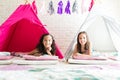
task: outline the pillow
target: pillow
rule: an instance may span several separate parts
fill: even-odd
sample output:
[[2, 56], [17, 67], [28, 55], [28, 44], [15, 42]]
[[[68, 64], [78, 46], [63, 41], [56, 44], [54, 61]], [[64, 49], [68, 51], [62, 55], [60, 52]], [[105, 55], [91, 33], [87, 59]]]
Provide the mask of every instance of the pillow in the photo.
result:
[[104, 57], [97, 57], [86, 55], [81, 55], [79, 56], [74, 56], [73, 59], [84, 60], [106, 60], [106, 58]]
[[0, 52], [0, 56], [8, 56], [12, 53], [9, 52]]
[[13, 58], [13, 56], [0, 56], [0, 60], [8, 60]]
[[23, 55], [22, 57], [27, 60], [58, 60], [58, 56], [47, 56], [49, 55], [45, 56], [37, 56], [27, 55]]
[[118, 56], [110, 56], [112, 57], [108, 57], [108, 58], [113, 60], [120, 61], [120, 57]]
[[73, 64], [82, 64], [82, 65], [84, 64], [87, 65], [85, 64], [90, 65], [103, 65], [114, 64], [115, 62], [111, 60], [84, 60], [72, 59], [68, 59], [68, 63]]

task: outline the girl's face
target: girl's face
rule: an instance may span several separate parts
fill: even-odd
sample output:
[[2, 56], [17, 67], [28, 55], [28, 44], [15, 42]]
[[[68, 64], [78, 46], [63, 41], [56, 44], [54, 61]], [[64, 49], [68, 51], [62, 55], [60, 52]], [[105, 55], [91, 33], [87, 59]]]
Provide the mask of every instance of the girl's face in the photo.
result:
[[85, 45], [87, 41], [87, 37], [86, 34], [80, 34], [79, 37], [79, 42], [81, 45]]
[[43, 40], [43, 44], [45, 48], [47, 48], [51, 47], [53, 40], [51, 36], [49, 35], [48, 35], [44, 37]]

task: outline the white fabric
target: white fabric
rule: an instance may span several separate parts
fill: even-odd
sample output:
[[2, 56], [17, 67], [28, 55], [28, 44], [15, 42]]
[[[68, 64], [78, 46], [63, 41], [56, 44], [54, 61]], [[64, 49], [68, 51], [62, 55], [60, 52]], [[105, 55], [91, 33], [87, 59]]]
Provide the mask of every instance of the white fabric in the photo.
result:
[[109, 18], [103, 17], [104, 20], [109, 31], [111, 37], [114, 45], [117, 51], [120, 52], [120, 25], [116, 22], [115, 21], [115, 20]]
[[78, 32], [76, 33], [74, 38], [66, 52], [65, 57], [66, 59], [70, 58], [71, 54], [72, 54], [73, 46], [77, 40], [76, 41], [77, 36], [80, 31], [87, 31], [85, 30], [91, 26], [88, 25], [93, 24], [95, 23], [91, 23], [98, 17], [101, 17], [102, 18], [104, 22], [110, 37], [111, 37], [113, 44], [115, 48], [119, 53], [120, 51], [120, 46], [119, 48], [120, 44], [120, 25], [115, 21], [116, 20], [111, 17], [103, 13], [100, 12], [102, 12], [101, 8], [95, 5], [94, 4], [93, 8], [86, 18], [83, 23], [78, 30]]

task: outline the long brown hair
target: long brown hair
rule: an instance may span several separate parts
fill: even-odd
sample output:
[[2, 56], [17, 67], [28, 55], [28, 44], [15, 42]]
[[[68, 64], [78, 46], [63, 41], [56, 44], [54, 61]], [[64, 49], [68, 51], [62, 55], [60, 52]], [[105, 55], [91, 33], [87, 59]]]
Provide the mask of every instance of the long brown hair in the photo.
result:
[[38, 45], [36, 47], [42, 55], [46, 53], [46, 50], [43, 44], [43, 40], [45, 36], [50, 35], [51, 36], [53, 41], [52, 42], [51, 48], [52, 46], [51, 54], [54, 55], [55, 55], [56, 48], [55, 45], [55, 41], [52, 35], [48, 33], [43, 35], [42, 36], [39, 41]]
[[86, 50], [90, 49], [89, 48], [90, 44], [87, 33], [84, 31], [82, 31], [78, 34], [77, 39], [77, 51], [80, 53], [82, 53], [81, 49], [81, 45], [79, 41], [79, 35], [84, 34], [86, 35], [87, 41], [84, 48]]

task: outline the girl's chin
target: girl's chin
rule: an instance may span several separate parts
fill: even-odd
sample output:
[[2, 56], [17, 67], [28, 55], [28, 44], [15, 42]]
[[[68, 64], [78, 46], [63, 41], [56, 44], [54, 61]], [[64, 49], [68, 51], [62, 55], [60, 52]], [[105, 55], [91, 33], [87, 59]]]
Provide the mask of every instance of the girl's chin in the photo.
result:
[[51, 46], [46, 46], [44, 47], [49, 48]]
[[81, 45], [86, 45], [83, 43], [81, 43]]

